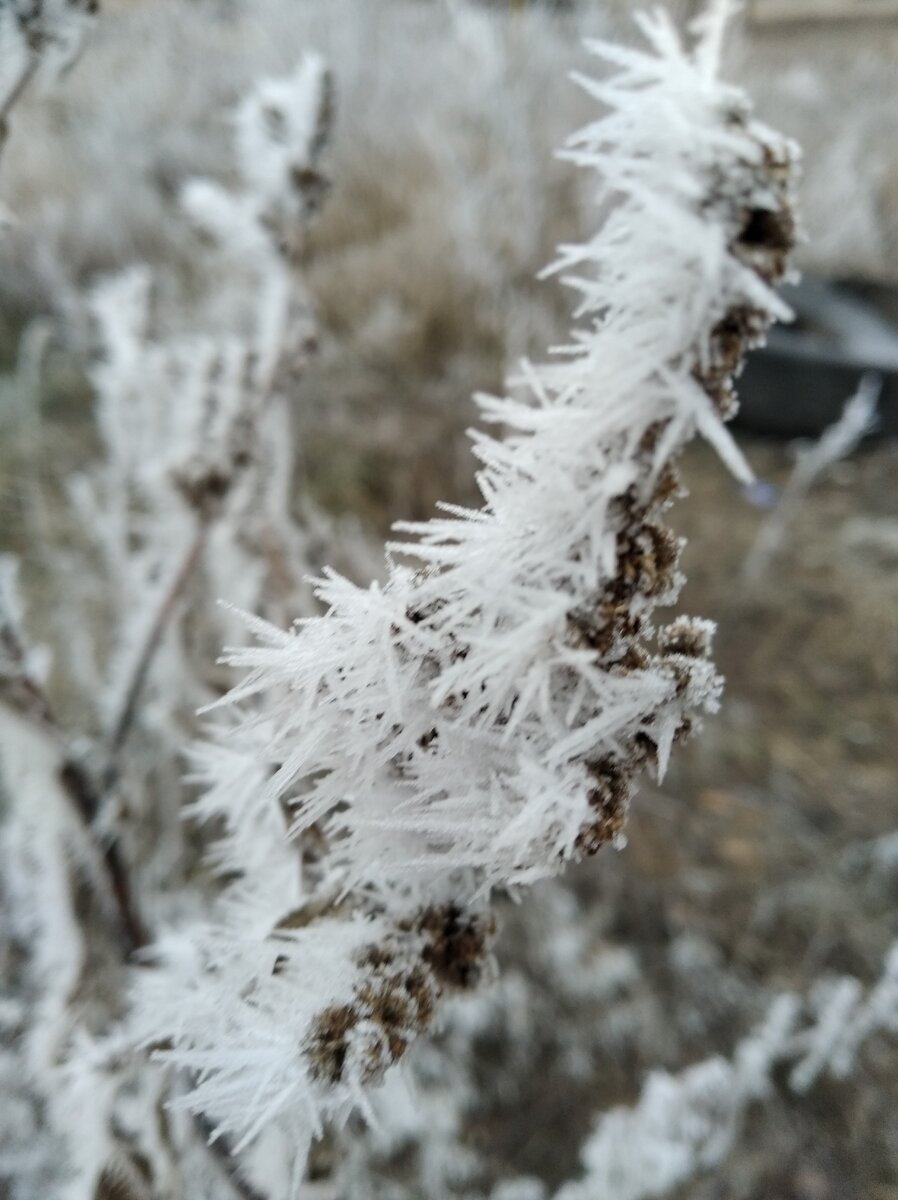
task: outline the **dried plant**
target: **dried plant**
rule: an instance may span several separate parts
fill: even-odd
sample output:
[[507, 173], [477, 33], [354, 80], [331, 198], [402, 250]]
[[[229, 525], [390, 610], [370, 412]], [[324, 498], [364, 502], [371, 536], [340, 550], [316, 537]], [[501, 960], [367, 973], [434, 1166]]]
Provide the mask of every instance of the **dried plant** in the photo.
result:
[[768, 1097], [773, 1089], [773, 1071], [787, 1069], [790, 1088], [804, 1094], [825, 1072], [842, 1079], [850, 1075], [864, 1041], [883, 1032], [898, 1033], [898, 942], [888, 952], [881, 978], [864, 997], [862, 984], [853, 977], [820, 980], [807, 1000], [791, 994], [780, 995], [771, 1005], [765, 1020], [754, 1032], [739, 1043], [730, 1061], [717, 1055], [674, 1075], [658, 1071], [648, 1078], [635, 1108], [618, 1108], [602, 1116], [583, 1150], [584, 1178], [561, 1188], [555, 1200], [640, 1200], [667, 1195], [683, 1183], [726, 1161], [750, 1107]]
[[525, 362], [508, 398], [480, 397], [481, 413], [506, 435], [474, 434], [484, 507], [398, 530], [415, 538], [389, 546], [387, 583], [361, 590], [331, 572], [317, 586], [327, 612], [288, 631], [251, 619], [258, 645], [227, 656], [245, 675], [219, 708], [225, 732], [196, 751], [199, 814], [225, 829], [217, 853], [231, 882], [208, 919], [171, 931], [140, 980], [133, 1031], [196, 1081], [185, 1103], [240, 1149], [265, 1146], [246, 1161], [261, 1188], [274, 1143], [286, 1148], [298, 1187], [310, 1142], [328, 1121], [343, 1121], [433, 1022], [444, 996], [470, 991], [490, 972], [490, 893], [556, 874], [568, 863], [623, 839], [628, 804], [640, 772], [663, 774], [671, 751], [717, 703], [721, 683], [709, 659], [711, 625], [688, 617], [656, 625], [655, 611], [678, 597], [680, 543], [663, 522], [679, 487], [673, 462], [696, 431], [709, 440], [741, 480], [751, 475], [723, 424], [735, 407], [731, 381], [743, 355], [786, 310], [771, 289], [784, 275], [795, 236], [792, 145], [751, 119], [745, 96], [716, 79], [726, 4], [711, 9], [694, 49], [685, 50], [663, 15], [641, 18], [647, 52], [594, 43], [590, 48], [619, 68], [608, 81], [580, 81], [611, 113], [575, 135], [564, 153], [598, 177], [597, 202], [612, 209], [595, 238], [562, 249], [555, 268], [580, 295], [572, 341], [544, 365]]
[[852, 453], [863, 439], [875, 429], [877, 422], [877, 407], [882, 381], [874, 374], [863, 376], [854, 395], [846, 403], [840, 418], [825, 430], [816, 443], [799, 449], [797, 460], [776, 506], [761, 525], [743, 568], [744, 579], [750, 586], [758, 586], [781, 548], [794, 521], [816, 480], [834, 464]]
[[[102, 460], [70, 483], [70, 500], [79, 540], [76, 552], [58, 546], [50, 559], [53, 591], [66, 600], [66, 619], [48, 655], [31, 647], [10, 561], [0, 606], [0, 762], [11, 809], [3, 831], [3, 935], [11, 972], [3, 1071], [22, 1090], [22, 1111], [41, 1123], [29, 1166], [13, 1173], [18, 1187], [49, 1189], [54, 1157], [63, 1163], [52, 1190], [60, 1196], [219, 1194], [232, 1174], [222, 1145], [210, 1158], [205, 1127], [191, 1120], [156, 1128], [163, 1081], [110, 1032], [126, 1010], [127, 968], [162, 926], [202, 909], [209, 882], [202, 860], [202, 838], [184, 822], [183, 744], [195, 727], [194, 709], [222, 693], [211, 657], [236, 622], [215, 600], [222, 596], [278, 619], [308, 603], [303, 584], [312, 534], [293, 518], [291, 392], [313, 342], [314, 323], [298, 268], [303, 234], [326, 189], [321, 163], [332, 120], [331, 77], [321, 61], [310, 55], [289, 78], [261, 82], [236, 113], [237, 180], [230, 190], [203, 180], [190, 185], [183, 202], [208, 243], [197, 264], [209, 276], [205, 298], [193, 283], [190, 326], [170, 288], [153, 304], [154, 280], [140, 267], [97, 285], [90, 298], [100, 349], [94, 380]], [[64, 679], [78, 700], [56, 704], [49, 671]]]
[[88, 24], [98, 9], [97, 0], [4, 0], [0, 7], [0, 149], [6, 136], [9, 114], [36, 75], [41, 71], [51, 74], [58, 74], [70, 66], [80, 53]]

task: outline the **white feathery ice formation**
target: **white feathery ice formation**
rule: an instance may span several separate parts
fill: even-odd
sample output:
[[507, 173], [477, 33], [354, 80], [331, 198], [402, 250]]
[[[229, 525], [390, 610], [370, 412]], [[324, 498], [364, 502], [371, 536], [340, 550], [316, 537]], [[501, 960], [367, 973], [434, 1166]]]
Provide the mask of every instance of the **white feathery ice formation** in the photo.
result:
[[212, 918], [161, 940], [139, 986], [134, 1030], [195, 1083], [186, 1102], [238, 1151], [279, 1128], [295, 1148], [294, 1186], [302, 1177], [308, 1146], [329, 1120], [342, 1121], [432, 1021], [442, 994], [473, 987], [489, 968], [490, 890], [532, 883], [608, 842], [621, 842], [634, 778], [643, 768], [663, 774], [672, 746], [717, 705], [721, 682], [708, 658], [711, 624], [686, 618], [655, 626], [654, 610], [677, 600], [679, 541], [663, 526], [663, 512], [679, 492], [673, 461], [691, 436], [703, 435], [740, 480], [751, 473], [723, 424], [734, 408], [730, 378], [772, 320], [789, 314], [772, 289], [784, 276], [794, 235], [794, 146], [752, 119], [745, 95], [716, 78], [726, 4], [716, 4], [706, 17], [694, 48], [685, 48], [663, 13], [638, 18], [648, 49], [589, 44], [616, 72], [605, 81], [579, 80], [609, 112], [571, 138], [564, 155], [596, 177], [596, 205], [607, 214], [596, 236], [561, 250], [554, 268], [580, 296], [571, 341], [544, 364], [524, 363], [506, 398], [479, 397], [481, 416], [502, 435], [473, 434], [483, 506], [473, 512], [446, 505], [442, 518], [398, 528], [408, 539], [389, 546], [386, 584], [360, 588], [330, 572], [317, 585], [326, 612], [287, 631], [250, 618], [256, 644], [229, 652], [227, 661], [244, 675], [218, 709], [219, 738], [196, 751], [197, 816], [217, 820], [225, 830], [217, 852], [230, 881]]

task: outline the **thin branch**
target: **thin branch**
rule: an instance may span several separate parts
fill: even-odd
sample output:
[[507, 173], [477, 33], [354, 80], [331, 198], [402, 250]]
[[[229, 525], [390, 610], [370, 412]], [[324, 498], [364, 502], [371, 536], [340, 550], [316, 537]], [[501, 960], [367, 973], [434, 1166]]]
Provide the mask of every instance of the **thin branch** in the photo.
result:
[[[26, 648], [10, 619], [0, 619], [0, 646], [14, 673], [0, 680], [0, 697], [15, 711], [37, 726], [53, 740], [60, 753], [59, 781], [86, 830], [95, 837], [94, 822], [101, 807], [102, 797], [84, 767], [72, 754], [62, 726], [42, 685], [28, 670]], [[126, 959], [149, 942], [148, 934], [139, 915], [119, 842], [114, 838], [97, 847], [118, 918], [120, 940]]]
[[[127, 867], [118, 838], [110, 838], [98, 847], [118, 915], [125, 958], [130, 959], [135, 952], [148, 944], [150, 937], [138, 911]], [[61, 763], [59, 775], [61, 782], [88, 830], [93, 832], [93, 821], [101, 806], [102, 799], [81, 764], [70, 758]]]
[[753, 545], [743, 565], [742, 578], [751, 587], [757, 587], [781, 548], [789, 530], [817, 479], [832, 465], [851, 454], [863, 439], [875, 429], [877, 422], [877, 406], [882, 386], [882, 378], [874, 372], [868, 372], [861, 378], [856, 391], [848, 400], [839, 419], [825, 429], [818, 441], [800, 452], [795, 465], [783, 490], [779, 502], [760, 527]]
[[151, 667], [182, 595], [199, 561], [205, 541], [207, 525], [200, 523], [162, 600], [147, 633], [130, 678], [119, 713], [113, 724], [109, 742], [109, 759], [102, 779], [107, 787], [115, 780], [118, 758], [134, 726], [142, 696]]
[[242, 1200], [267, 1200], [266, 1196], [259, 1192], [240, 1175], [235, 1165], [235, 1158], [226, 1139], [221, 1135], [216, 1135], [211, 1123], [201, 1114], [195, 1114], [194, 1119], [197, 1128], [202, 1136], [206, 1148], [226, 1175], [229, 1182]]
[[39, 56], [33, 52], [26, 68], [0, 108], [0, 143], [6, 131], [7, 119], [11, 111], [29, 85], [37, 70], [39, 63]]
[[51, 728], [55, 732], [59, 731], [59, 726], [47, 697], [41, 685], [29, 672], [27, 666], [27, 657], [23, 643], [12, 623], [0, 614], [0, 649], [13, 669], [11, 674], [0, 675], [0, 686], [8, 697], [10, 707], [40, 725]]

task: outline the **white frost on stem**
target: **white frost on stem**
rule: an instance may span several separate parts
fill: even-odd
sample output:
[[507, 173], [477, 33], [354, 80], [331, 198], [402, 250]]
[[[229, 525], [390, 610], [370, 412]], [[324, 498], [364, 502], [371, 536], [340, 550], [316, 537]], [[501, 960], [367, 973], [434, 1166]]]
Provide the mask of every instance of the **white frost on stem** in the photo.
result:
[[619, 1107], [602, 1116], [582, 1152], [585, 1177], [561, 1188], [555, 1200], [643, 1200], [663, 1196], [710, 1168], [721, 1165], [733, 1147], [749, 1106], [769, 1096], [773, 1068], [790, 1064], [789, 1084], [798, 1093], [806, 1092], [825, 1071], [840, 1079], [849, 1075], [862, 1044], [877, 1032], [898, 1033], [898, 942], [887, 953], [881, 978], [864, 999], [862, 983], [851, 977], [819, 982], [804, 1005], [799, 997], [788, 993], [775, 999], [762, 1025], [738, 1045], [732, 1059], [712, 1057], [675, 1075], [662, 1071], [651, 1073], [634, 1108]]
[[11, 110], [34, 77], [42, 70], [51, 76], [58, 75], [72, 64], [80, 52], [88, 25], [97, 8], [96, 0], [5, 0], [0, 7], [0, 145], [5, 133], [5, 122]]

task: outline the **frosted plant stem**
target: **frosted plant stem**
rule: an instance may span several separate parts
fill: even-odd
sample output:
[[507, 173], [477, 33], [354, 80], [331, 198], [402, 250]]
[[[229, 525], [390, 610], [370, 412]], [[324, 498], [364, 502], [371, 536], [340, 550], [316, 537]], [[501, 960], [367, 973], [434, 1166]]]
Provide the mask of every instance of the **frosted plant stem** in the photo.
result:
[[775, 998], [759, 1027], [738, 1043], [731, 1058], [712, 1056], [675, 1074], [660, 1070], [651, 1072], [634, 1107], [618, 1106], [600, 1116], [581, 1153], [586, 1175], [564, 1185], [553, 1200], [650, 1200], [664, 1195], [725, 1162], [736, 1143], [750, 1108], [772, 1097], [776, 1068], [790, 1067], [787, 1080], [792, 1091], [802, 1096], [823, 1073], [842, 1080], [849, 1076], [864, 1043], [878, 1033], [898, 1033], [898, 942], [887, 951], [879, 981], [865, 993], [861, 982], [851, 976], [817, 982], [805, 998], [787, 992]]
[[[60, 753], [59, 781], [85, 829], [94, 842], [93, 824], [102, 804], [102, 795], [96, 788], [87, 772], [71, 752], [67, 738], [43, 687], [28, 669], [26, 652], [20, 636], [9, 620], [3, 619], [0, 625], [0, 646], [16, 673], [2, 695], [12, 709], [38, 727], [54, 744]], [[138, 912], [128, 871], [117, 839], [109, 838], [95, 847], [106, 877], [109, 893], [114, 903], [119, 927], [119, 938], [125, 959], [148, 943], [149, 937]]]
[[[181, 834], [178, 820], [187, 787], [180, 780], [186, 711], [216, 687], [190, 653], [198, 645], [221, 642], [232, 618], [212, 603], [221, 595], [249, 611], [264, 605], [264, 587], [277, 590], [279, 610], [296, 611], [306, 541], [292, 514], [291, 387], [313, 344], [314, 320], [292, 253], [327, 189], [320, 165], [333, 114], [330, 75], [320, 58], [306, 55], [288, 78], [259, 81], [241, 104], [235, 120], [236, 187], [226, 189], [207, 180], [191, 180], [181, 198], [184, 210], [215, 247], [215, 294], [201, 322], [163, 337], [153, 326], [152, 274], [139, 266], [95, 287], [90, 304], [102, 345], [93, 373], [104, 462], [68, 481], [71, 503], [105, 570], [60, 591], [70, 602], [53, 638], [54, 676], [77, 686], [83, 712], [54, 711], [43, 653], [28, 640], [13, 586], [0, 611], [0, 748], [12, 803], [2, 831], [2, 945], [22, 950], [14, 994], [16, 1045], [0, 1045], [0, 1079], [11, 1078], [42, 1121], [41, 1138], [12, 1133], [15, 1154], [21, 1142], [53, 1180], [53, 1200], [162, 1196], [273, 1200], [278, 1187], [235, 1161], [239, 1147], [200, 1111], [167, 1117], [165, 1080], [115, 1036], [113, 1025], [129, 1008], [128, 983], [149, 972], [144, 950], [162, 920], [205, 904], [208, 879], [196, 871], [200, 838]], [[92, 11], [90, 0], [0, 0], [0, 35], [11, 25], [15, 65], [5, 75], [19, 96], [38, 32], [58, 62], [73, 40], [69, 15]], [[6, 1130], [0, 1131], [0, 1178], [6, 1180]], [[22, 1195], [50, 1195], [30, 1179]], [[93, 632], [97, 612], [107, 615], [106, 628]], [[0, 566], [14, 585], [15, 561]], [[50, 576], [65, 573], [51, 558]], [[221, 300], [221, 267], [229, 294]]]
[[200, 1114], [195, 1114], [194, 1121], [210, 1155], [216, 1160], [232, 1186], [242, 1200], [268, 1200], [265, 1196], [245, 1180], [235, 1168], [235, 1158], [227, 1140], [214, 1134], [214, 1127]]
[[832, 465], [850, 455], [875, 427], [877, 419], [876, 411], [882, 382], [878, 375], [871, 372], [863, 376], [854, 395], [848, 399], [839, 419], [825, 430], [817, 442], [799, 452], [796, 463], [784, 488], [779, 503], [761, 526], [743, 567], [743, 578], [751, 587], [757, 587], [763, 580], [781, 548], [813, 485]]
[[0, 683], [5, 684], [4, 694], [8, 704], [19, 713], [54, 733], [59, 732], [59, 727], [45, 691], [28, 669], [25, 649], [18, 633], [10, 621], [0, 613], [0, 648], [15, 671], [10, 678], [0, 678]]
[[[63, 754], [58, 774], [60, 783], [84, 827], [93, 838], [93, 822], [101, 807], [103, 795], [97, 791], [84, 768], [68, 753], [64, 733], [44, 689], [28, 670], [26, 652], [20, 636], [9, 619], [0, 621], [0, 646], [8, 662], [15, 667], [20, 699], [9, 706], [38, 726]], [[118, 841], [114, 839], [96, 847], [114, 903], [120, 928], [120, 945], [124, 963], [151, 940], [137, 910], [130, 874]], [[141, 682], [145, 677], [169, 617], [197, 559], [202, 543], [200, 528], [189, 550], [153, 626], [158, 635], [152, 645], [149, 639], [141, 660], [145, 670], [134, 679], [132, 715], [136, 708]], [[198, 1113], [195, 1118], [198, 1131], [211, 1156], [216, 1159], [241, 1200], [266, 1200], [235, 1171], [233, 1154], [225, 1138], [212, 1139], [210, 1124]], [[128, 732], [123, 729], [122, 744]]]
[[113, 724], [109, 745], [109, 760], [104, 772], [104, 784], [110, 785], [114, 782], [117, 759], [135, 723], [143, 691], [154, 660], [168, 628], [177, 610], [178, 604], [200, 560], [206, 538], [207, 522], [200, 521], [168, 588], [162, 597], [153, 619], [150, 623], [127, 686], [119, 713]]
[[139, 984], [130, 1036], [188, 1074], [194, 1087], [182, 1102], [233, 1138], [237, 1155], [270, 1135], [291, 1146], [298, 1182], [312, 1141], [355, 1110], [370, 1113], [369, 1094], [436, 1020], [444, 999], [475, 988], [492, 973], [490, 893], [533, 883], [623, 840], [629, 804], [643, 772], [662, 778], [671, 752], [716, 708], [722, 683], [710, 659], [712, 624], [692, 618], [658, 619], [680, 595], [680, 542], [664, 521], [680, 490], [675, 460], [696, 433], [708, 439], [739, 480], [752, 474], [724, 426], [736, 407], [732, 381], [742, 358], [787, 311], [772, 289], [786, 274], [794, 238], [794, 146], [751, 118], [747, 99], [714, 77], [723, 9], [715, 7], [707, 42], [685, 49], [663, 13], [641, 17], [647, 52], [588, 43], [619, 70], [607, 78], [580, 80], [608, 111], [569, 140], [564, 155], [593, 173], [604, 224], [585, 244], [562, 246], [553, 268], [578, 294], [571, 343], [541, 363], [524, 362], [508, 396], [478, 398], [481, 414], [504, 435], [474, 434], [483, 505], [470, 511], [451, 504], [432, 522], [396, 526], [405, 539], [388, 545], [386, 582], [361, 589], [330, 571], [317, 584], [325, 612], [286, 631], [251, 617], [256, 644], [227, 651], [224, 660], [243, 676], [220, 703], [212, 741], [193, 748], [198, 795], [191, 814], [223, 831], [214, 856], [229, 883], [211, 914], [160, 939]]
[[26, 90], [36, 73], [39, 61], [36, 56], [31, 58], [20, 78], [0, 108], [0, 146], [6, 133], [6, 123], [10, 113]]
[[0, 16], [3, 20], [2, 36], [4, 56], [13, 61], [19, 56], [18, 78], [0, 103], [0, 150], [8, 131], [8, 117], [48, 58], [55, 57], [54, 74], [60, 74], [74, 62], [80, 52], [85, 31], [97, 8], [96, 0], [64, 0], [60, 3], [45, 4], [40, 0], [27, 5], [18, 6], [11, 0], [0, 2]]

